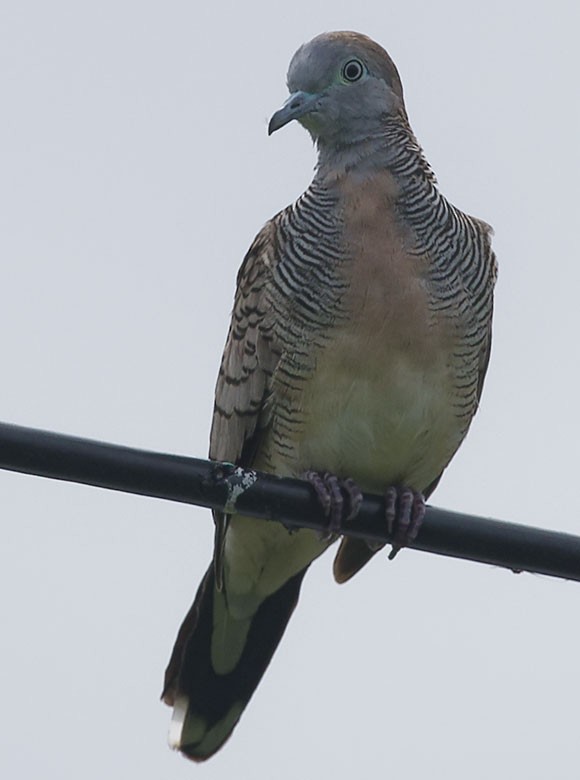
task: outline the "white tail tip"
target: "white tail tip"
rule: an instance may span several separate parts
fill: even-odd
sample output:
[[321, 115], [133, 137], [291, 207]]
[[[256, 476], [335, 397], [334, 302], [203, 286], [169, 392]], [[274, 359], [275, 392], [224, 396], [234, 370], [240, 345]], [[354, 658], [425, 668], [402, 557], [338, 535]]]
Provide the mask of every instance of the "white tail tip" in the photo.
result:
[[175, 700], [168, 736], [168, 742], [171, 749], [178, 750], [181, 746], [183, 728], [189, 705], [189, 698], [184, 695], [180, 695]]

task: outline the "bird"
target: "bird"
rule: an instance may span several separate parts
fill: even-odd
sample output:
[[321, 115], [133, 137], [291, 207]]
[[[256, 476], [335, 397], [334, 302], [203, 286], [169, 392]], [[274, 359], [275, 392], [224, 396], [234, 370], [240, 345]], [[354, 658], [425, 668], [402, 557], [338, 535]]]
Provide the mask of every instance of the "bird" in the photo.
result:
[[[268, 221], [253, 241], [240, 267], [231, 321], [217, 380], [209, 453], [210, 458], [309, 482], [328, 519], [328, 534], [302, 529], [291, 533], [281, 524], [216, 512], [214, 556], [178, 634], [165, 677], [163, 700], [173, 708], [169, 744], [194, 762], [208, 759], [225, 744], [265, 672], [296, 605], [306, 569], [339, 537], [341, 517], [356, 517], [362, 490], [385, 495], [385, 521], [394, 535], [392, 556], [419, 534], [426, 501], [463, 440], [478, 407], [490, 355], [493, 294], [497, 272], [490, 225], [459, 210], [445, 198], [410, 126], [397, 67], [382, 46], [360, 32], [325, 32], [299, 47], [291, 60], [286, 78], [290, 97], [270, 118], [269, 135], [296, 119], [310, 134], [319, 154], [312, 183], [296, 201]], [[337, 583], [346, 582], [376, 554], [378, 546], [343, 536], [332, 567]]]

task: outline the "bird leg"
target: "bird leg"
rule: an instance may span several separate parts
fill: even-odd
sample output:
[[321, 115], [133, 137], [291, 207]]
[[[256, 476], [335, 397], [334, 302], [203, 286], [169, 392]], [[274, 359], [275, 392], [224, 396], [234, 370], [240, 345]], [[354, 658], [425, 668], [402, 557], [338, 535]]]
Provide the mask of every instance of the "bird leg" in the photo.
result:
[[423, 494], [406, 487], [399, 488], [389, 487], [385, 494], [385, 514], [388, 532], [392, 537], [392, 549], [389, 555], [389, 560], [393, 560], [401, 548], [415, 540], [421, 527], [426, 512], [425, 501]]
[[335, 475], [328, 472], [322, 473], [310, 470], [305, 473], [304, 477], [313, 487], [318, 501], [325, 515], [328, 519], [328, 526], [326, 531], [322, 536], [322, 541], [328, 541], [341, 531], [342, 523], [352, 520], [358, 513], [363, 497], [362, 493], [355, 481], [349, 478], [341, 479]]

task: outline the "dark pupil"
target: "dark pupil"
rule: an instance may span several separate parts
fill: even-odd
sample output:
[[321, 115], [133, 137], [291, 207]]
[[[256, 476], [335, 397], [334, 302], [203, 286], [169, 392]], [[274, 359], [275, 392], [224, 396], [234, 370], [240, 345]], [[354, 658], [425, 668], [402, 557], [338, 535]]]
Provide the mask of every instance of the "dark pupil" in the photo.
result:
[[348, 63], [345, 69], [345, 75], [347, 79], [352, 81], [356, 80], [360, 77], [361, 73], [361, 68], [359, 64], [355, 62], [350, 62], [352, 63]]

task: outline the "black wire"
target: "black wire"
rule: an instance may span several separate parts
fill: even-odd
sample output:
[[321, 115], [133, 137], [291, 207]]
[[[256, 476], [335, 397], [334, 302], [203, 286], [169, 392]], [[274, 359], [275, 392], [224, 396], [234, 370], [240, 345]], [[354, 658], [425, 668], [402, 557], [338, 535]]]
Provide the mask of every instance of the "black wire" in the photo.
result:
[[[325, 520], [310, 486], [303, 481], [243, 470], [233, 465], [136, 449], [30, 428], [0, 423], [0, 468], [13, 471], [213, 508], [238, 512], [266, 520], [282, 522], [289, 528], [305, 527], [325, 532]], [[423, 526], [412, 548], [442, 555], [467, 559], [520, 571], [526, 571], [580, 581], [580, 537], [428, 507]], [[357, 518], [342, 529], [346, 535], [384, 542], [389, 541], [384, 519], [384, 503], [380, 496], [366, 494]]]

